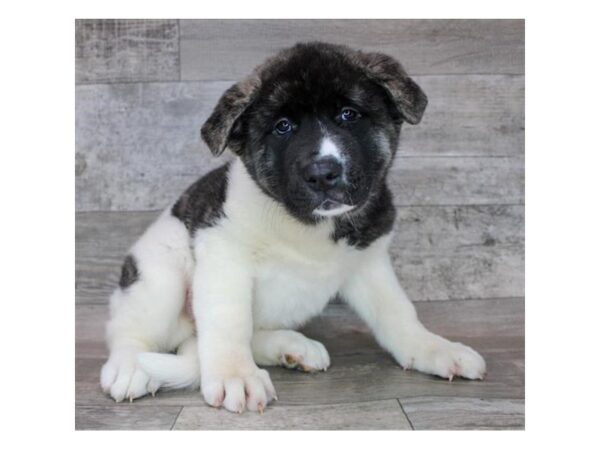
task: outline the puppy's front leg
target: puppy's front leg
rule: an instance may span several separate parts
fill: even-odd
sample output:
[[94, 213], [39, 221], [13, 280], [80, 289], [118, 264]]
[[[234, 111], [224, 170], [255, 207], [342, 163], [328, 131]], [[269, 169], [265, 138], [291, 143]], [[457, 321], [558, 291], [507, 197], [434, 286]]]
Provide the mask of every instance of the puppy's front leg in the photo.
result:
[[209, 231], [196, 246], [196, 266], [193, 283], [193, 306], [198, 332], [198, 346], [202, 392], [205, 399], [211, 406], [223, 406], [230, 411], [241, 413], [245, 408], [261, 412], [270, 400], [276, 396], [270, 377], [266, 371], [257, 367], [252, 357], [251, 342], [253, 325], [252, 320], [252, 277], [250, 259], [239, 246]]
[[456, 375], [471, 379], [483, 379], [486, 368], [483, 358], [471, 348], [459, 343], [449, 341], [428, 331], [419, 321], [414, 307], [399, 284], [387, 252], [381, 252], [364, 261], [357, 275], [352, 277], [342, 290], [342, 294], [346, 300], [369, 325], [381, 346], [390, 351], [400, 365], [407, 369], [411, 368], [428, 373], [451, 379]]

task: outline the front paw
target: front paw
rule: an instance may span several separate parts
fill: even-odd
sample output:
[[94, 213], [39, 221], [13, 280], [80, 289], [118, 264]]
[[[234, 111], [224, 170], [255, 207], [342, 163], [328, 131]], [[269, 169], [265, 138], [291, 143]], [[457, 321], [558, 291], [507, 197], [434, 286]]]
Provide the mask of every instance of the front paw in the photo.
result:
[[277, 398], [276, 393], [267, 371], [254, 366], [230, 371], [226, 373], [203, 373], [201, 381], [201, 388], [205, 401], [212, 407], [223, 407], [232, 412], [241, 413], [246, 409], [262, 413], [264, 409], [270, 401]]
[[411, 345], [397, 358], [400, 364], [406, 369], [413, 369], [451, 380], [456, 376], [471, 379], [483, 379], [486, 374], [486, 364], [481, 355], [471, 348], [458, 342], [452, 342], [433, 334], [428, 334], [421, 338], [413, 340]]

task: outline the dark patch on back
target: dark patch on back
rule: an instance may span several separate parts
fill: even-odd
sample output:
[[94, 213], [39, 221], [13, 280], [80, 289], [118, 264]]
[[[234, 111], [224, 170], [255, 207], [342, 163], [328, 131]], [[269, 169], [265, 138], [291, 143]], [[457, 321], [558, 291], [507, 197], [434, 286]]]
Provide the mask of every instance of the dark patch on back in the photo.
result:
[[121, 275], [118, 283], [121, 289], [125, 289], [135, 283], [139, 278], [139, 273], [135, 259], [132, 255], [127, 255], [122, 266]]
[[372, 199], [365, 207], [365, 210], [355, 216], [350, 216], [350, 219], [345, 216], [336, 217], [335, 228], [332, 239], [336, 242], [342, 239], [346, 239], [347, 243], [360, 249], [366, 248], [373, 242], [380, 237], [388, 233], [392, 230], [394, 221], [396, 216], [396, 210], [392, 201], [392, 195], [387, 185], [383, 185], [376, 197]]
[[171, 211], [173, 215], [183, 222], [192, 236], [197, 229], [211, 227], [215, 225], [220, 218], [224, 217], [223, 206], [226, 197], [227, 179], [227, 174], [230, 164], [226, 164], [206, 174], [188, 188], [175, 204]]

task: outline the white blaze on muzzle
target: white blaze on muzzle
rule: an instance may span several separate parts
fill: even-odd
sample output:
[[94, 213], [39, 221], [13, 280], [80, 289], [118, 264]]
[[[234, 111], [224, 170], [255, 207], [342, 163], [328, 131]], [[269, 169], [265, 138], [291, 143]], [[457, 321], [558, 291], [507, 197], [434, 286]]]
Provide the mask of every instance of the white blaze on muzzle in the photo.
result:
[[[330, 137], [325, 134], [321, 142], [317, 158], [319, 159], [330, 158], [335, 160], [342, 165], [342, 181], [346, 183], [345, 162], [345, 158], [337, 145]], [[313, 211], [313, 214], [323, 217], [333, 217], [351, 211], [355, 206], [336, 202], [331, 200], [326, 200]]]
[[343, 164], [344, 160], [340, 151], [336, 144], [328, 136], [324, 136], [320, 146], [318, 156], [319, 158], [332, 157], [338, 161]]

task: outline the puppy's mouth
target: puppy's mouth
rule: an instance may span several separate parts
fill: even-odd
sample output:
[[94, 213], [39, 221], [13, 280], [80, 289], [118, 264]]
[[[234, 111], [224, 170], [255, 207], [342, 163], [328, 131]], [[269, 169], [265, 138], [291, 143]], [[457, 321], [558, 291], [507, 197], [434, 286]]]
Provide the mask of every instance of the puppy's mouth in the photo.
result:
[[320, 217], [332, 217], [340, 215], [350, 211], [355, 208], [355, 205], [351, 205], [347, 204], [331, 199], [326, 199], [315, 209], [313, 210], [313, 214]]

